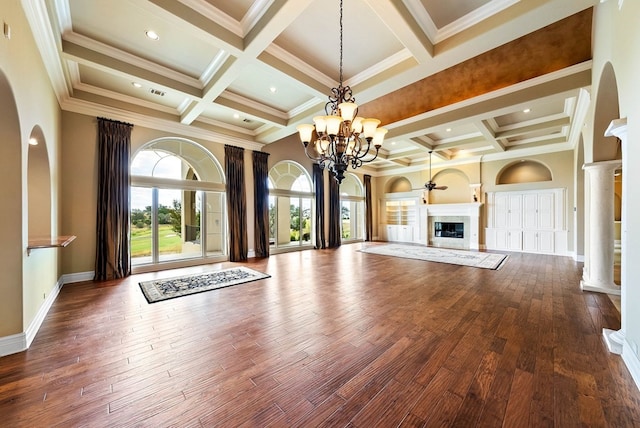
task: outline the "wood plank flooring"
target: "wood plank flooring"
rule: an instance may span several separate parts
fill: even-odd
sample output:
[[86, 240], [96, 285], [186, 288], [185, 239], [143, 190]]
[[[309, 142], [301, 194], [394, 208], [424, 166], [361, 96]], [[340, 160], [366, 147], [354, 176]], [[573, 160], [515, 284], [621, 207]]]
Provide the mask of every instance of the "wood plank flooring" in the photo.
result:
[[640, 393], [619, 356], [608, 354], [601, 335], [602, 328], [619, 329], [621, 316], [607, 296], [578, 289], [582, 265], [567, 257], [511, 253], [504, 267], [496, 271], [360, 253], [361, 243], [330, 250], [297, 252], [250, 260], [244, 265], [271, 274], [271, 278], [148, 305], [138, 286], [139, 281], [236, 266], [230, 262], [192, 268], [137, 275], [118, 281], [65, 285], [28, 351], [0, 358], [0, 427], [127, 427], [131, 426], [224, 427], [423, 427], [629, 427], [640, 426]]

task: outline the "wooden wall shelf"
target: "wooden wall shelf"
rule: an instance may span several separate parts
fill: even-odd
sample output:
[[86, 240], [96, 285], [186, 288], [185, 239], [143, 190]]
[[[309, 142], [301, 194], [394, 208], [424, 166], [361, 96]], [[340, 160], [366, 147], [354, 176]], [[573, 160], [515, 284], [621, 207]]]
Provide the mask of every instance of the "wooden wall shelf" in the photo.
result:
[[48, 248], [52, 248], [65, 247], [71, 243], [72, 241], [76, 239], [76, 235], [70, 235], [68, 236], [59, 236], [39, 238], [34, 238], [29, 240], [27, 248], [27, 254], [29, 254], [31, 250], [37, 249]]

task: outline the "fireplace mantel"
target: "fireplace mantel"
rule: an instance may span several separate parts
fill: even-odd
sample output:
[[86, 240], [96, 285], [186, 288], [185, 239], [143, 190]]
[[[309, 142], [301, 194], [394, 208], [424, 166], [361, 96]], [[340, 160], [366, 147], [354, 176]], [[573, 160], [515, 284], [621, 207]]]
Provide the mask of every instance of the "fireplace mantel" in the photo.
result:
[[441, 204], [425, 204], [420, 206], [418, 216], [418, 220], [420, 232], [420, 241], [428, 245], [430, 238], [429, 217], [445, 217], [450, 216], [465, 217], [469, 217], [469, 228], [468, 232], [469, 240], [469, 249], [474, 250], [480, 249], [479, 241], [480, 223], [480, 212], [483, 204], [479, 202], [473, 202], [469, 203]]

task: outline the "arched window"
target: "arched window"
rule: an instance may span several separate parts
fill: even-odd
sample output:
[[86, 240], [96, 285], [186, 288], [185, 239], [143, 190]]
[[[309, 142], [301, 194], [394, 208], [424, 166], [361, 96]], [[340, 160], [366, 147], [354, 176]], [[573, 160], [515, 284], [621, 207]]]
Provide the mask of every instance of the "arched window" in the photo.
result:
[[226, 199], [223, 170], [213, 155], [196, 143], [180, 138], [164, 138], [145, 144], [134, 156], [131, 163], [131, 239], [130, 244], [132, 267], [151, 266], [161, 263], [172, 262], [179, 264], [185, 260], [202, 259], [208, 261], [227, 258], [226, 225]]
[[273, 166], [269, 172], [269, 221], [270, 245], [277, 253], [277, 249], [286, 250], [297, 249], [312, 246], [313, 192], [311, 178], [305, 169], [297, 163], [290, 161], [282, 161]]
[[363, 186], [358, 177], [351, 173], [346, 173], [345, 177], [340, 185], [341, 215], [341, 232], [343, 241], [360, 240], [364, 240], [364, 203], [365, 199]]

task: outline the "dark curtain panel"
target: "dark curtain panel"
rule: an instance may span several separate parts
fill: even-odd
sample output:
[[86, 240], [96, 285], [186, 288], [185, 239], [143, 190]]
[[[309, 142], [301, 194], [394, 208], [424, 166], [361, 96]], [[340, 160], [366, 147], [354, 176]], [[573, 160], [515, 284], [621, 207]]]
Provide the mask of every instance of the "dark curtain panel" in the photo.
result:
[[314, 163], [313, 166], [313, 178], [315, 194], [315, 249], [322, 249], [326, 248], [325, 233], [325, 221], [324, 178], [324, 171], [318, 164]]
[[248, 249], [247, 222], [246, 193], [244, 175], [244, 149], [233, 146], [225, 145], [226, 183], [227, 202], [229, 226], [229, 260], [233, 262], [247, 260]]
[[372, 190], [372, 184], [370, 175], [364, 175], [365, 201], [365, 241], [372, 241], [373, 229], [373, 221]]
[[130, 202], [129, 198], [130, 178], [129, 172], [131, 132], [133, 125], [102, 118], [98, 118], [98, 159], [99, 167], [98, 188], [96, 238], [95, 280], [106, 280], [125, 277], [131, 274], [131, 265], [129, 247], [130, 221]]
[[335, 178], [332, 175], [329, 179], [329, 235], [328, 240], [329, 244], [328, 247], [331, 248], [339, 247], [341, 244], [341, 232], [340, 228], [341, 224], [341, 208], [340, 201], [339, 184]]
[[269, 192], [267, 183], [268, 179], [268, 158], [269, 154], [264, 152], [253, 151], [254, 194], [255, 216], [254, 222], [255, 234], [255, 251], [256, 257], [269, 257]]

